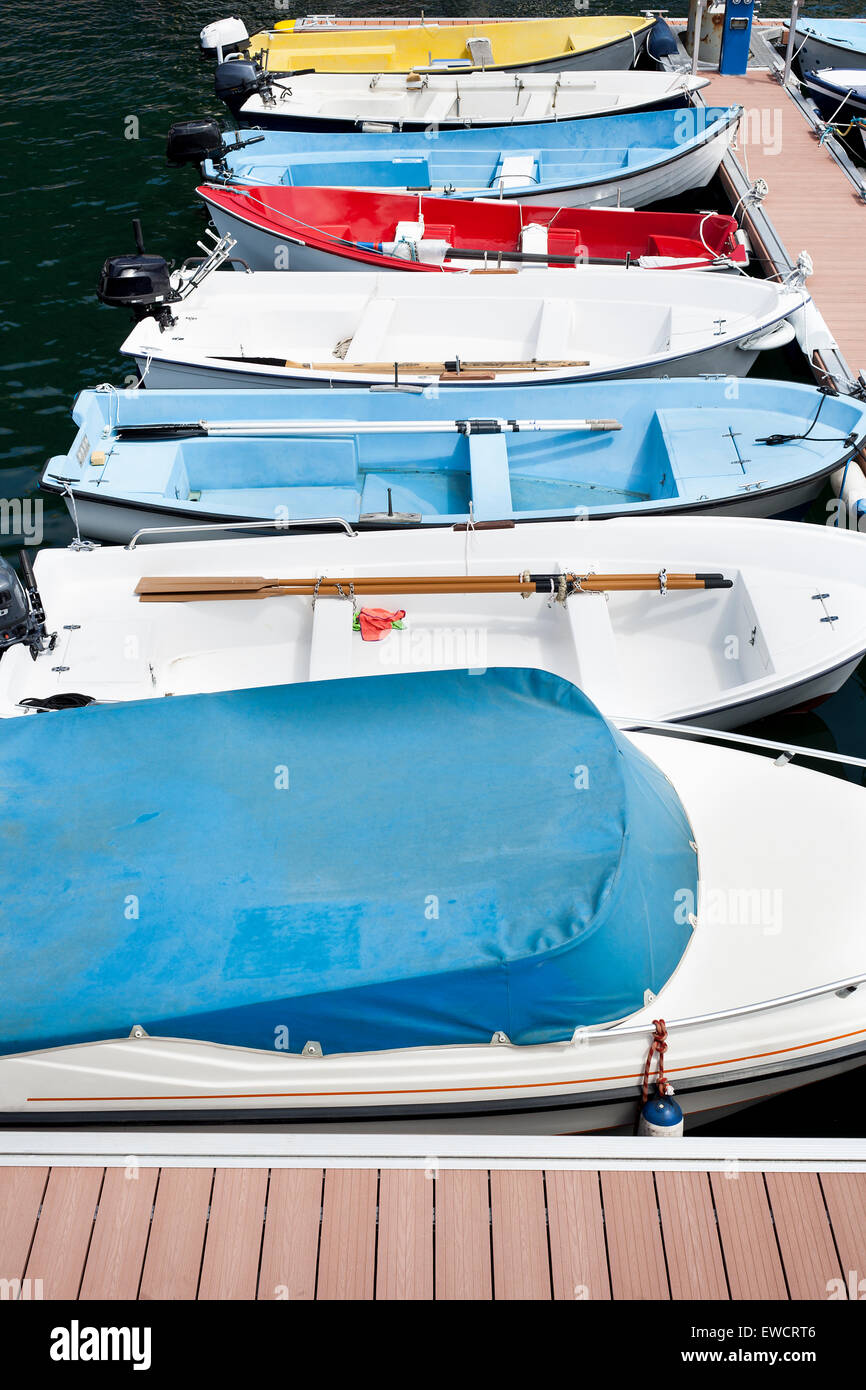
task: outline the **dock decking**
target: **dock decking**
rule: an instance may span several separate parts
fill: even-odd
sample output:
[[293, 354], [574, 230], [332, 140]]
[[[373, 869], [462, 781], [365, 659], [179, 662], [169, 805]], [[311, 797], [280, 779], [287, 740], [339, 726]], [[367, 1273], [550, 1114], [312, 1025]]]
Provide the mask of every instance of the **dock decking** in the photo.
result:
[[[845, 1299], [858, 1296], [858, 1273], [866, 1268], [866, 1152], [862, 1143], [826, 1142], [592, 1139], [484, 1139], [254, 1135], [97, 1135], [0, 1135], [0, 1285], [5, 1297], [84, 1300], [568, 1300]], [[138, 1153], [122, 1153], [122, 1145], [139, 1144]]]
[[[766, 69], [756, 69], [741, 77], [708, 74], [712, 81], [703, 94], [708, 104], [741, 104], [745, 109], [736, 157], [750, 182], [762, 176], [770, 188], [763, 207], [794, 262], [802, 250], [808, 250], [816, 268], [806, 284], [854, 374], [866, 369], [866, 286], [858, 270], [866, 243], [866, 204], [786, 91]], [[746, 222], [756, 250], [761, 253], [760, 234], [747, 216]]]

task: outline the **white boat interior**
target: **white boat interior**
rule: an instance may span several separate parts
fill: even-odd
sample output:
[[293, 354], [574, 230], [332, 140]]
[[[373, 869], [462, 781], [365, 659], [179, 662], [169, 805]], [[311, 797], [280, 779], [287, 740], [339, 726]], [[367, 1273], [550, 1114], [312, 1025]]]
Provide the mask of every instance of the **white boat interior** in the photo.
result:
[[456, 125], [528, 123], [601, 115], [684, 100], [708, 84], [709, 78], [680, 73], [600, 70], [551, 73], [511, 72], [338, 74], [314, 73], [294, 75], [290, 83], [279, 81], [245, 101], [241, 115], [251, 125], [258, 125], [260, 118], [342, 123], [353, 125], [371, 121], [388, 128], [406, 125]]
[[171, 310], [174, 322], [164, 329], [152, 316], [140, 320], [121, 349], [143, 362], [209, 363], [223, 370], [252, 365], [311, 378], [338, 371], [348, 378], [393, 378], [393, 363], [402, 364], [401, 376], [413, 380], [439, 379], [445, 364], [459, 360], [467, 370], [486, 363], [504, 382], [558, 380], [620, 372], [732, 349], [734, 361], [725, 365], [737, 375], [745, 375], [756, 351], [791, 339], [795, 332], [787, 318], [810, 300], [805, 290], [744, 277], [707, 276], [700, 271], [681, 271], [674, 285], [666, 271], [584, 266], [576, 269], [524, 270], [505, 281], [498, 275], [449, 275], [445, 284], [433, 276], [397, 276], [363, 271], [348, 278], [323, 272], [210, 273]]
[[[303, 535], [184, 541], [183, 530], [144, 538], [132, 548], [44, 549], [36, 560], [36, 578], [56, 647], [33, 660], [25, 647], [11, 648], [0, 661], [0, 715], [18, 717], [64, 693], [73, 692], [101, 701], [136, 700], [246, 687], [436, 669], [523, 666], [547, 670], [574, 682], [609, 716], [655, 719], [701, 719], [723, 728], [826, 695], [843, 682], [866, 649], [866, 580], [856, 535], [777, 521], [664, 518], [522, 525], [519, 529]], [[284, 596], [253, 600], [141, 603], [134, 591], [142, 576], [260, 575], [269, 577], [553, 573], [656, 573], [664, 568], [670, 573], [721, 572], [733, 587], [661, 594], [657, 591], [576, 594], [563, 604], [548, 594], [393, 594], [347, 601], [332, 597]], [[402, 625], [380, 642], [364, 641], [353, 625], [355, 610], [371, 605], [405, 613]]]

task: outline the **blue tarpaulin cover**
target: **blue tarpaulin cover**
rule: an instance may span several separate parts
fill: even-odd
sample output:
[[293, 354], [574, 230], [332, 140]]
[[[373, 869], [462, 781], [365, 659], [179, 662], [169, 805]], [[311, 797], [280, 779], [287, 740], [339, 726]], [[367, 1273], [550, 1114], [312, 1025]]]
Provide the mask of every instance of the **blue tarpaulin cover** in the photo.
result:
[[0, 921], [0, 1050], [10, 1052], [127, 1035], [135, 1023], [153, 1034], [272, 1049], [276, 1038], [297, 1052], [312, 1038], [328, 1052], [487, 1041], [499, 1029], [521, 1044], [567, 1038], [576, 1026], [623, 1016], [664, 984], [686, 947], [691, 928], [679, 919], [677, 892], [696, 889], [696, 859], [683, 806], [666, 778], [567, 681], [536, 669], [488, 669], [359, 678], [104, 706], [3, 721], [0, 804], [7, 862]]

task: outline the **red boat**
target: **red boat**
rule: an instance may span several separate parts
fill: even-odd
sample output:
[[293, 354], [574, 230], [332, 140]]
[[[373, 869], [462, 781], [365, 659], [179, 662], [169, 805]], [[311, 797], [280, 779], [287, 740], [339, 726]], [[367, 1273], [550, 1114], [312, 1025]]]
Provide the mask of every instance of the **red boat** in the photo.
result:
[[745, 239], [733, 217], [714, 213], [673, 213], [611, 209], [556, 208], [504, 201], [468, 201], [338, 188], [262, 186], [230, 188], [204, 184], [196, 190], [206, 203], [218, 232], [235, 238], [237, 254], [255, 270], [357, 270], [371, 268], [434, 272], [574, 265], [584, 262], [639, 265], [654, 268], [689, 269], [747, 264]]

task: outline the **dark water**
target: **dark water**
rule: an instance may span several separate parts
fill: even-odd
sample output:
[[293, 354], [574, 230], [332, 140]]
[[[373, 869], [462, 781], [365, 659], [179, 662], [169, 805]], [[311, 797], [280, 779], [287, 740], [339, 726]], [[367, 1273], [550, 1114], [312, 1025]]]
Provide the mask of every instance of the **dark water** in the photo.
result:
[[[250, 33], [277, 20], [323, 8], [313, 4], [225, 4], [220, 0], [117, 0], [110, 5], [89, 0], [47, 7], [13, 2], [4, 5], [0, 41], [2, 172], [0, 179], [0, 268], [3, 284], [0, 367], [0, 497], [33, 498], [45, 458], [67, 450], [73, 431], [68, 412], [79, 389], [122, 378], [125, 369], [117, 350], [127, 330], [127, 315], [98, 305], [93, 291], [99, 267], [107, 254], [133, 249], [131, 218], [141, 216], [147, 248], [179, 261], [192, 253], [205, 225], [189, 170], [169, 170], [164, 163], [165, 132], [171, 121], [193, 115], [226, 116], [212, 93], [212, 63], [199, 56], [196, 39], [203, 24], [239, 9]], [[866, 758], [866, 669], [862, 669], [818, 714], [788, 716], [749, 731]], [[801, 1102], [775, 1102], [728, 1123], [730, 1133], [825, 1133], [835, 1128], [832, 1115], [844, 1113], [846, 1131], [866, 1134], [862, 1111], [845, 1100], [863, 1081], [861, 1072], [843, 1082], [813, 1088], [805, 1111]], [[488, 8], [472, 0], [429, 0], [427, 13], [532, 16], [574, 13], [571, 0], [494, 1]], [[44, 535], [46, 544], [66, 544], [72, 532], [63, 506], [46, 497]], [[386, 14], [420, 12], [421, 5], [335, 0], [331, 8], [340, 13]], [[864, 0], [809, 7], [809, 15], [855, 15]], [[638, 5], [593, 2], [592, 14], [638, 12]], [[21, 538], [0, 534], [0, 549], [13, 553]], [[670, 0], [671, 16], [686, 15], [687, 0]], [[819, 503], [812, 518], [820, 525], [825, 512]]]

